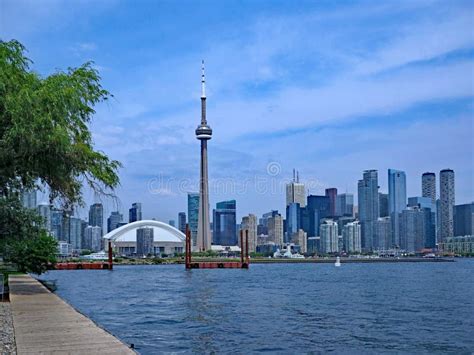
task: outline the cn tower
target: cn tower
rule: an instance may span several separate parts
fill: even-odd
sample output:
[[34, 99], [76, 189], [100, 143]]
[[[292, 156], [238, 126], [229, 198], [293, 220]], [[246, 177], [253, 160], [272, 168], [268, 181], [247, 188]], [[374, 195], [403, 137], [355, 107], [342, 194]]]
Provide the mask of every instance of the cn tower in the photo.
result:
[[201, 93], [201, 122], [195, 131], [196, 137], [201, 143], [200, 179], [200, 193], [198, 219], [197, 242], [197, 247], [199, 251], [211, 250], [211, 241], [209, 215], [209, 203], [208, 180], [207, 144], [208, 140], [210, 140], [212, 136], [212, 130], [207, 123], [206, 116], [206, 103], [205, 84], [204, 61], [202, 61]]

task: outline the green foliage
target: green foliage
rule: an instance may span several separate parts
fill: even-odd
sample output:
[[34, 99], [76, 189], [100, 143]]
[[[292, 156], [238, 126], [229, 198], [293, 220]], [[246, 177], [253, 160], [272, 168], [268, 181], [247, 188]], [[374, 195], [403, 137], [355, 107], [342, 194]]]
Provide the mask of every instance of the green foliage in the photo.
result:
[[7, 245], [6, 260], [14, 264], [20, 272], [31, 272], [36, 274], [40, 274], [48, 270], [49, 267], [56, 262], [57, 244], [56, 240], [44, 231], [41, 231], [36, 237], [19, 240], [13, 240]]
[[65, 72], [59, 71], [47, 77], [42, 77], [30, 69], [31, 62], [25, 55], [25, 47], [16, 40], [6, 42], [0, 41], [0, 253], [6, 261], [13, 263], [21, 271], [39, 273], [44, 272], [50, 263], [54, 263], [57, 251], [57, 242], [42, 229], [43, 221], [34, 212], [24, 209], [19, 202], [19, 191], [38, 187], [46, 187], [51, 201], [59, 201], [66, 208], [83, 203], [81, 188], [87, 184], [98, 194], [113, 195], [113, 190], [119, 183], [117, 172], [120, 166], [119, 162], [108, 158], [104, 153], [94, 150], [89, 124], [94, 112], [95, 105], [110, 98], [111, 94], [102, 88], [99, 74], [90, 61], [77, 68], [70, 68]]
[[93, 107], [97, 104], [110, 98], [110, 93], [102, 88], [99, 74], [90, 61], [77, 68], [70, 68], [65, 72], [58, 72], [44, 78], [29, 69], [30, 60], [24, 56], [25, 48], [15, 40], [8, 42], [0, 42], [0, 188], [4, 196], [11, 191], [32, 187], [38, 182], [49, 187], [51, 200], [58, 198], [68, 205], [82, 202], [81, 188], [85, 182], [95, 191], [104, 194], [120, 184], [117, 173], [120, 163], [93, 149], [92, 138], [88, 125], [95, 111]]

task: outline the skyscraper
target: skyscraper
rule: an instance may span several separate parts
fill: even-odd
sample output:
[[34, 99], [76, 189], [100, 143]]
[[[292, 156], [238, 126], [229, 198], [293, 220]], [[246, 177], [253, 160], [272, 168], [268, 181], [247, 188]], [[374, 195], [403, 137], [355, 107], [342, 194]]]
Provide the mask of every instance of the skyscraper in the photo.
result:
[[330, 200], [328, 196], [313, 195], [309, 195], [307, 198], [308, 203], [307, 206], [310, 223], [310, 228], [307, 232], [309, 237], [319, 236], [319, 228], [321, 219], [326, 218], [330, 216]]
[[436, 177], [435, 173], [430, 172], [426, 172], [422, 174], [422, 197], [427, 197], [431, 199], [433, 204], [437, 203], [436, 202]]
[[378, 174], [377, 170], [367, 170], [363, 172], [363, 179], [358, 181], [358, 210], [362, 233], [362, 248], [367, 251], [373, 250], [373, 244], [375, 232], [375, 224], [379, 216], [379, 206], [378, 183]]
[[132, 202], [132, 206], [129, 210], [129, 223], [142, 220], [142, 207], [141, 203], [137, 202], [133, 203]]
[[336, 197], [336, 215], [339, 216], [345, 216], [352, 217], [353, 215], [354, 199], [353, 194], [347, 193], [341, 193], [343, 194], [338, 194]]
[[306, 253], [307, 251], [307, 233], [305, 232], [301, 229], [299, 229], [296, 233], [292, 234], [291, 239], [290, 241], [295, 244], [299, 246], [300, 246], [300, 252], [302, 253]]
[[48, 203], [40, 203], [37, 207], [38, 216], [39, 214], [43, 219], [43, 225], [42, 223], [43, 228], [50, 232], [51, 232], [51, 205]]
[[188, 198], [187, 202], [188, 210], [188, 221], [189, 227], [191, 234], [192, 246], [197, 248], [197, 240], [198, 224], [199, 208], [200, 204], [199, 201], [200, 197], [198, 193], [188, 193]]
[[82, 245], [82, 220], [79, 218], [74, 217], [70, 217], [70, 222], [69, 220], [70, 225], [69, 242], [74, 250], [79, 250], [83, 248]]
[[282, 246], [283, 244], [283, 238], [284, 234], [283, 229], [283, 220], [281, 216], [282, 215], [277, 214], [272, 217], [269, 217], [268, 220], [267, 224], [268, 230], [268, 241], [271, 242], [275, 243], [277, 245]]
[[[249, 252], [254, 252], [256, 251], [257, 241], [257, 219], [255, 215], [253, 214], [249, 214], [248, 216], [244, 216], [242, 219], [241, 228], [244, 232], [245, 234], [245, 230], [248, 230], [248, 235], [249, 249], [248, 247]], [[239, 245], [240, 243], [240, 238], [239, 240]], [[244, 233], [244, 237], [245, 239], [245, 235]], [[244, 238], [244, 242], [245, 244], [245, 240]]]
[[350, 222], [346, 224], [343, 228], [342, 235], [343, 239], [343, 243], [345, 251], [351, 253], [356, 253], [361, 252], [361, 227], [358, 221], [353, 221], [355, 222]]
[[179, 212], [178, 215], [178, 228], [182, 233], [186, 233], [186, 213], [184, 212]]
[[417, 207], [422, 210], [426, 210], [429, 215], [424, 217], [427, 224], [424, 228], [425, 228], [425, 236], [424, 247], [429, 248], [434, 248], [436, 245], [436, 226], [437, 218], [436, 207], [436, 203], [432, 203], [432, 199], [429, 197], [408, 197], [408, 207]]
[[101, 228], [101, 235], [103, 235], [103, 205], [100, 203], [96, 203], [92, 205], [91, 204], [89, 211], [89, 225], [92, 226], [97, 226]]
[[379, 216], [381, 217], [385, 217], [389, 216], [389, 199], [388, 194], [383, 193], [379, 192]]
[[388, 176], [389, 198], [389, 215], [392, 222], [393, 244], [398, 246], [400, 245], [399, 234], [399, 222], [398, 224], [399, 213], [405, 209], [407, 204], [406, 185], [406, 176], [405, 172], [393, 169], [388, 169]]
[[427, 239], [427, 233], [429, 233], [431, 222], [431, 213], [429, 209], [414, 207], [408, 207], [400, 213], [399, 223], [400, 225], [399, 229], [400, 233], [400, 248], [411, 253], [419, 251], [425, 247], [425, 243]]
[[154, 229], [147, 227], [137, 228], [136, 233], [137, 247], [136, 254], [139, 256], [146, 256], [154, 253], [154, 245], [153, 247], [154, 239]]
[[374, 245], [374, 249], [379, 250], [386, 250], [391, 248], [393, 243], [392, 232], [393, 228], [392, 226], [392, 222], [390, 217], [379, 217], [376, 223], [376, 227]]
[[208, 182], [207, 142], [212, 138], [212, 128], [207, 124], [206, 113], [206, 102], [205, 85], [204, 62], [202, 60], [201, 97], [201, 123], [195, 131], [196, 137], [201, 143], [200, 181], [200, 189], [199, 210], [198, 219], [197, 242], [197, 247], [199, 251], [211, 250], [211, 239], [209, 221], [209, 205]]
[[220, 245], [229, 246], [238, 245], [237, 239], [236, 216], [236, 200], [230, 200], [216, 203], [216, 209], [213, 210], [213, 244]]
[[286, 235], [285, 242], [290, 242], [290, 239], [293, 234], [298, 232], [301, 227], [301, 209], [299, 203], [290, 203], [286, 208]]
[[306, 205], [306, 193], [304, 184], [299, 182], [299, 173], [293, 170], [293, 181], [292, 181], [286, 185], [286, 207], [291, 203], [299, 203], [300, 207], [304, 208]]
[[100, 251], [102, 247], [102, 237], [101, 232], [102, 234], [101, 228], [97, 226], [90, 226], [90, 225], [85, 228], [84, 235], [84, 244], [81, 248], [86, 249], [96, 252]]
[[329, 209], [330, 207], [330, 212], [329, 212], [331, 217], [335, 217], [336, 215], [336, 204], [337, 188], [329, 188], [325, 190], [325, 196], [328, 196], [329, 198], [330, 204]]
[[442, 241], [448, 237], [452, 237], [454, 233], [453, 224], [453, 211], [455, 203], [455, 180], [454, 171], [450, 169], [445, 169], [440, 171], [440, 228], [438, 241]]
[[474, 202], [470, 203], [461, 205], [456, 205], [454, 208], [454, 236], [464, 236], [469, 235], [474, 236]]
[[113, 211], [110, 215], [107, 220], [107, 232], [109, 232], [117, 228], [122, 221], [123, 219], [123, 215], [117, 211]]
[[326, 219], [321, 223], [320, 228], [321, 251], [324, 253], [331, 253], [339, 251], [338, 246], [338, 227], [337, 223], [332, 220]]

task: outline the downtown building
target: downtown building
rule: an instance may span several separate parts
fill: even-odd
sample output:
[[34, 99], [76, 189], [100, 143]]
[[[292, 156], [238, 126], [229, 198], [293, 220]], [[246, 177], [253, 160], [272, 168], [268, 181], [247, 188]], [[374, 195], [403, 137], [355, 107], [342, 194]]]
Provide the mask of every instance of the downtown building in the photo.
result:
[[132, 207], [129, 210], [129, 223], [142, 220], [142, 204], [138, 202], [134, 202], [136, 203], [132, 203]]
[[359, 221], [353, 221], [345, 224], [342, 230], [343, 248], [348, 253], [361, 253], [361, 227]]
[[406, 175], [404, 171], [397, 170], [393, 169], [388, 169], [388, 179], [389, 197], [388, 195], [389, 203], [389, 215], [391, 219], [392, 225], [392, 238], [393, 236], [392, 244], [395, 246], [400, 246], [399, 225], [398, 219], [401, 212], [406, 208], [407, 204], [406, 181]]
[[392, 233], [393, 229], [391, 217], [379, 217], [376, 223], [376, 225], [374, 249], [379, 251], [391, 249], [393, 244], [393, 238]]
[[[257, 242], [257, 218], [254, 214], [250, 214], [247, 216], [243, 216], [240, 228], [243, 232], [244, 244], [246, 239], [246, 231], [248, 231], [248, 242], [249, 244], [248, 249], [249, 253], [252, 252], [256, 252]], [[241, 249], [245, 247], [241, 245], [239, 237], [239, 245]]]
[[137, 256], [146, 256], [155, 254], [154, 245], [154, 229], [149, 227], [141, 227], [136, 230], [136, 252]]
[[199, 193], [187, 193], [187, 197], [188, 222], [191, 235], [192, 246], [195, 250], [197, 247], [197, 237], [198, 227], [199, 205], [199, 200], [200, 198]]
[[284, 225], [282, 216], [277, 213], [267, 219], [268, 236], [267, 240], [268, 243], [272, 243], [278, 246], [282, 247], [284, 244]]
[[445, 169], [440, 171], [440, 200], [439, 223], [439, 231], [438, 242], [442, 242], [446, 238], [453, 237], [454, 233], [454, 221], [455, 191], [455, 178], [454, 171], [450, 169]]
[[286, 207], [293, 203], [298, 203], [301, 208], [304, 208], [306, 205], [306, 193], [304, 184], [299, 182], [299, 173], [293, 170], [293, 181], [292, 181], [286, 185]]
[[362, 233], [362, 247], [363, 251], [372, 251], [374, 246], [375, 230], [375, 225], [379, 217], [379, 205], [378, 182], [378, 174], [377, 170], [367, 170], [363, 172], [363, 179], [358, 181], [358, 212]]
[[89, 250], [93, 252], [98, 252], [103, 249], [102, 248], [102, 231], [101, 227], [97, 226], [90, 226], [90, 225], [85, 228], [84, 235], [84, 239], [82, 244], [82, 249], [86, 249]]
[[338, 194], [336, 197], [336, 216], [352, 217], [353, 216], [354, 204], [354, 198], [353, 194], [347, 193], [341, 193], [343, 194]]
[[178, 228], [181, 232], [185, 234], [186, 232], [186, 213], [184, 212], [179, 212], [178, 215]]
[[123, 215], [118, 211], [112, 211], [110, 215], [107, 220], [107, 233], [108, 233], [122, 225], [123, 219]]
[[329, 216], [331, 217], [335, 217], [337, 216], [336, 207], [337, 192], [337, 188], [327, 188], [325, 191], [325, 197], [326, 195], [329, 199]]
[[399, 218], [400, 244], [401, 249], [409, 253], [414, 253], [419, 252], [426, 247], [427, 242], [430, 238], [431, 231], [432, 231], [431, 213], [430, 209], [417, 207], [408, 207], [400, 213]]
[[213, 245], [229, 246], [233, 246], [238, 245], [237, 237], [236, 214], [236, 200], [230, 200], [216, 203], [216, 209], [213, 210]]
[[300, 253], [305, 253], [308, 251], [307, 244], [307, 233], [305, 232], [301, 229], [300, 228], [297, 232], [292, 234], [291, 237], [290, 242], [300, 247]]
[[321, 252], [324, 254], [334, 253], [339, 251], [339, 244], [338, 227], [337, 223], [330, 219], [324, 219], [320, 226], [320, 236]]
[[432, 204], [436, 204], [436, 177], [435, 173], [431, 172], [426, 172], [422, 174], [422, 197], [426, 197], [431, 199]]
[[100, 203], [96, 203], [92, 205], [91, 204], [89, 211], [89, 221], [88, 221], [90, 226], [97, 226], [101, 228], [101, 235], [103, 235], [103, 205]]

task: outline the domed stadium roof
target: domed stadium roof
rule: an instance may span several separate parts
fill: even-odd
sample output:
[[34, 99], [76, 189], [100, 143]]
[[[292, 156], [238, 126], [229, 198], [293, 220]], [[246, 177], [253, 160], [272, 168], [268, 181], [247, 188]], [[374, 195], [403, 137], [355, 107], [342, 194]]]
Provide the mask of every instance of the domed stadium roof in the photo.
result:
[[137, 236], [137, 229], [145, 227], [153, 228], [154, 232], [153, 231], [154, 242], [185, 242], [185, 235], [177, 229], [165, 223], [153, 220], [141, 220], [124, 225], [106, 234], [103, 238], [116, 242], [136, 242]]

